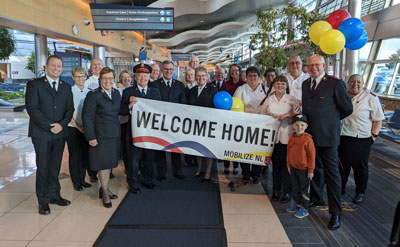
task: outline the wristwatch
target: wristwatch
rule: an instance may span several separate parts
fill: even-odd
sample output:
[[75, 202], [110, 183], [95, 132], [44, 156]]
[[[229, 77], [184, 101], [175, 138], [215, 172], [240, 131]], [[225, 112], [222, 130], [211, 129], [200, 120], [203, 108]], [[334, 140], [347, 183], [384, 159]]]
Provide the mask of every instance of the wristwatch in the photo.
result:
[[371, 133], [372, 137], [377, 138], [379, 136], [377, 134]]

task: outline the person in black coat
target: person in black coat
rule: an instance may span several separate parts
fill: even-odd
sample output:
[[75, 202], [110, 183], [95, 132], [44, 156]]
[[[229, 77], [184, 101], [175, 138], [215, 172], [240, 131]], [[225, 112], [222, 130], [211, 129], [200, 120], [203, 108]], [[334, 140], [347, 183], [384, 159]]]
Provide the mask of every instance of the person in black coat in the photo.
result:
[[132, 119], [129, 115], [132, 109], [139, 98], [143, 98], [157, 100], [161, 100], [161, 96], [159, 90], [148, 86], [150, 75], [152, 69], [148, 64], [137, 64], [133, 69], [137, 82], [136, 86], [125, 89], [123, 93], [121, 102], [120, 115], [129, 116], [128, 127], [128, 136], [129, 142], [128, 147], [128, 162], [126, 166], [127, 183], [129, 187], [129, 192], [136, 194], [140, 191], [139, 184], [139, 175], [138, 173], [139, 161], [143, 161], [142, 178], [141, 185], [152, 190], [156, 189], [156, 185], [153, 183], [154, 159], [156, 151], [150, 149], [146, 149], [133, 146], [132, 142], [133, 138], [132, 133]]
[[[149, 86], [156, 88], [160, 91], [162, 101], [177, 103], [186, 104], [186, 99], [185, 88], [183, 83], [177, 80], [173, 79], [174, 70], [174, 66], [172, 62], [168, 60], [164, 60], [162, 64], [162, 68], [163, 76], [161, 79], [149, 83]], [[164, 181], [166, 178], [167, 167], [166, 160], [166, 152], [162, 151], [158, 151], [156, 155], [156, 166], [158, 175], [157, 178], [160, 181]], [[182, 172], [181, 157], [180, 153], [171, 153], [171, 160], [173, 172], [173, 176], [179, 179], [183, 180], [185, 177]]]
[[32, 142], [35, 150], [37, 171], [36, 176], [36, 193], [38, 200], [40, 214], [50, 214], [49, 203], [54, 203], [60, 206], [66, 206], [70, 204], [70, 201], [62, 198], [60, 194], [60, 184], [58, 179], [67, 133], [67, 126], [71, 119], [74, 111], [73, 98], [70, 85], [60, 80], [59, 77], [63, 70], [63, 61], [59, 56], [53, 55], [48, 57], [46, 65], [47, 75], [44, 77], [32, 80], [27, 83], [26, 96], [26, 108], [30, 118], [28, 136], [32, 138]]
[[[190, 90], [188, 100], [188, 104], [198, 106], [214, 108], [213, 100], [215, 95], [219, 90], [213, 85], [209, 83], [207, 84], [208, 77], [207, 70], [203, 67], [198, 67], [195, 71], [195, 77], [198, 85], [194, 87]], [[205, 158], [198, 156], [196, 157], [198, 169], [194, 175], [193, 173], [193, 177], [198, 178], [202, 176], [202, 167], [203, 159], [205, 159], [207, 166], [203, 181], [210, 181], [211, 177], [211, 168], [213, 163], [213, 159], [209, 158]]]
[[121, 97], [119, 91], [113, 87], [115, 79], [115, 71], [105, 66], [100, 72], [100, 87], [87, 94], [84, 103], [82, 118], [84, 131], [86, 138], [89, 142], [89, 151], [90, 169], [94, 171], [98, 171], [101, 187], [99, 191], [99, 197], [103, 199], [103, 203], [104, 207], [108, 208], [112, 207], [111, 200], [119, 197], [111, 193], [108, 187], [111, 169], [116, 167], [118, 164], [120, 140], [120, 125], [118, 117], [118, 113], [120, 109], [120, 105]]
[[326, 65], [323, 57], [319, 55], [313, 55], [308, 60], [308, 67], [311, 77], [303, 82], [302, 87], [302, 94], [303, 112], [307, 117], [309, 121], [309, 126], [307, 130], [313, 137], [316, 148], [316, 166], [314, 172], [314, 177], [311, 183], [311, 192], [310, 205], [316, 206], [323, 205], [323, 192], [324, 178], [326, 178], [329, 212], [332, 216], [328, 225], [328, 229], [335, 230], [340, 227], [341, 205], [341, 180], [338, 168], [338, 154], [337, 149], [339, 144], [340, 134], [340, 120], [350, 115], [353, 111], [352, 102], [347, 90], [344, 82], [337, 78], [329, 76], [324, 72]]

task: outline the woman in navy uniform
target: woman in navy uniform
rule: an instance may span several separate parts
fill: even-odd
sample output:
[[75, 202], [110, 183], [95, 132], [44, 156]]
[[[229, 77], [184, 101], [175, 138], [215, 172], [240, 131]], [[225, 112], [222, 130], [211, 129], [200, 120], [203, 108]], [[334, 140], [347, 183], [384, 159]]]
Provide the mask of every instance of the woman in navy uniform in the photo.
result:
[[125, 167], [126, 168], [127, 182], [129, 188], [129, 192], [135, 194], [140, 191], [139, 184], [139, 177], [138, 173], [139, 161], [143, 161], [142, 177], [143, 177], [141, 185], [152, 190], [156, 189], [156, 186], [153, 182], [153, 176], [155, 156], [156, 151], [148, 149], [140, 148], [133, 146], [132, 139], [131, 118], [129, 114], [134, 105], [137, 101], [137, 98], [143, 98], [157, 100], [161, 100], [161, 96], [159, 90], [148, 86], [152, 69], [150, 66], [142, 63], [135, 66], [133, 69], [136, 78], [137, 84], [132, 87], [125, 89], [122, 96], [120, 112], [119, 114], [123, 116], [129, 116], [127, 132], [129, 141], [127, 146], [128, 154], [128, 161]]
[[[214, 108], [213, 99], [218, 90], [213, 84], [209, 83], [207, 84], [208, 77], [207, 70], [203, 67], [199, 67], [195, 69], [195, 77], [198, 85], [190, 89], [188, 100], [190, 105], [194, 105], [198, 106]], [[202, 174], [202, 165], [203, 159], [206, 159], [207, 166], [203, 181], [210, 181], [211, 177], [211, 170], [213, 159], [209, 158], [204, 158], [198, 156], [196, 156], [198, 169], [192, 177], [199, 178]]]
[[120, 125], [118, 117], [120, 106], [121, 97], [119, 91], [113, 87], [115, 78], [115, 71], [105, 66], [100, 72], [100, 88], [88, 93], [84, 103], [82, 118], [83, 118], [83, 125], [86, 138], [89, 142], [89, 146], [90, 169], [99, 172], [99, 178], [101, 183], [101, 187], [99, 193], [99, 197], [103, 199], [103, 205], [109, 209], [112, 205], [110, 199], [114, 199], [118, 197], [111, 193], [108, 188], [109, 178], [111, 169], [116, 167], [118, 163], [120, 139]]

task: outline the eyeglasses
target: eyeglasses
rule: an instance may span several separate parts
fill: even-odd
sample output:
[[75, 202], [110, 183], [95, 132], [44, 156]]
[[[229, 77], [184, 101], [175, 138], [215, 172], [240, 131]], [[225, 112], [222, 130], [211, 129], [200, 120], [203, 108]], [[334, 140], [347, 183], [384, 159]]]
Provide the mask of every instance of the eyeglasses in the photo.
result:
[[289, 65], [299, 65], [302, 63], [298, 61], [295, 62], [289, 62]]
[[104, 77], [100, 78], [101, 81], [114, 81], [114, 78], [108, 77], [110, 78]]
[[82, 79], [86, 78], [86, 75], [82, 76], [74, 76], [75, 78]]
[[319, 64], [309, 64], [306, 66], [311, 67], [318, 67], [322, 65], [321, 63]]
[[169, 71], [174, 71], [174, 68], [165, 68], [162, 70]]

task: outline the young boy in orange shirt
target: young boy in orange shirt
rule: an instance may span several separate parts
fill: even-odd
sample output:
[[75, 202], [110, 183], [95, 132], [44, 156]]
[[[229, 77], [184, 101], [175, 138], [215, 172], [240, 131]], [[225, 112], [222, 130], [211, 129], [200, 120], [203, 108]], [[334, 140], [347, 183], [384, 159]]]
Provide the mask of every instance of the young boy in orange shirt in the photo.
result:
[[309, 215], [308, 211], [310, 192], [310, 181], [313, 177], [313, 173], [315, 166], [315, 146], [311, 135], [305, 132], [308, 126], [308, 121], [306, 116], [300, 114], [292, 118], [295, 132], [289, 139], [287, 147], [287, 165], [288, 171], [291, 177], [292, 185], [292, 194], [295, 202], [291, 207], [286, 210], [290, 213], [294, 213], [295, 218], [303, 218]]

